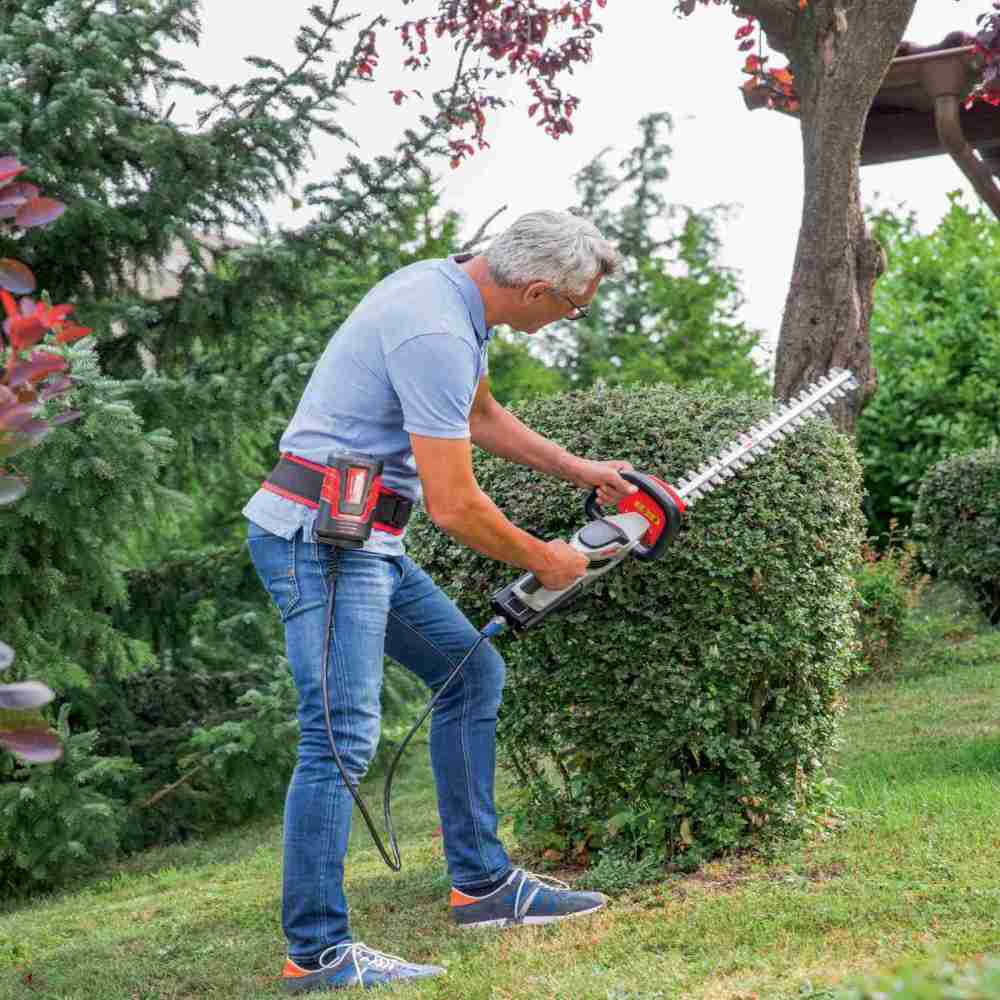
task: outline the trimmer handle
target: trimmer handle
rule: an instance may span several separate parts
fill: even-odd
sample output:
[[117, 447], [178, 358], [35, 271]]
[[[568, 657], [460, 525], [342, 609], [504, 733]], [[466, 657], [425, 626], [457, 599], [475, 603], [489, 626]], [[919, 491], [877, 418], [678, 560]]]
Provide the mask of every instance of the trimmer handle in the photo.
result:
[[[651, 526], [640, 543], [632, 549], [630, 554], [640, 560], [651, 561], [661, 557], [667, 545], [675, 539], [679, 531], [685, 507], [683, 500], [674, 488], [662, 480], [635, 470], [623, 470], [619, 473], [623, 479], [638, 487], [638, 491], [618, 503], [617, 508], [620, 513], [636, 512], [644, 516]], [[585, 512], [590, 520], [596, 520], [605, 516], [594, 489], [585, 500]]]

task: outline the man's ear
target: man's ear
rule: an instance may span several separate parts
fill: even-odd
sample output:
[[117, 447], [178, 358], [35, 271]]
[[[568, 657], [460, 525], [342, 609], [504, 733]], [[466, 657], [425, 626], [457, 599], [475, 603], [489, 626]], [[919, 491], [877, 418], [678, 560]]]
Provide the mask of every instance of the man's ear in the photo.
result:
[[522, 295], [524, 300], [529, 303], [533, 304], [550, 292], [551, 287], [549, 283], [542, 281], [535, 281], [524, 287]]

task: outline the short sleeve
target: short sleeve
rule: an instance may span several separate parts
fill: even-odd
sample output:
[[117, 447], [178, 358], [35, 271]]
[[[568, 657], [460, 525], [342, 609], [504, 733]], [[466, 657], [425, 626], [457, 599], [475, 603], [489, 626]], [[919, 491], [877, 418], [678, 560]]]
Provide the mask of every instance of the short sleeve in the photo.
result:
[[404, 431], [418, 435], [445, 438], [470, 437], [469, 415], [477, 384], [478, 357], [471, 345], [453, 334], [433, 333], [410, 338], [391, 351], [386, 357], [388, 376], [402, 408]]

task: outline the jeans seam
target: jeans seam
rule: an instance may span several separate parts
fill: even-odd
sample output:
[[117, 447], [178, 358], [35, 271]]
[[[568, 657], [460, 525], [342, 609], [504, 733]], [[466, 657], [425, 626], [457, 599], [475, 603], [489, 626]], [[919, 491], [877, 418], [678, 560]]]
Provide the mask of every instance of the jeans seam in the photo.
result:
[[466, 728], [468, 717], [468, 709], [471, 693], [469, 684], [463, 684], [463, 702], [460, 729], [459, 729], [466, 775], [467, 792], [469, 796], [471, 816], [476, 839], [476, 848], [484, 871], [488, 871], [488, 865], [483, 851], [482, 840], [473, 794], [471, 763], [466, 741]]
[[[327, 897], [328, 867], [323, 865], [319, 874], [319, 898], [323, 901], [320, 936], [320, 940], [328, 941], [330, 937], [330, 929], [329, 908], [326, 904]], [[320, 678], [320, 697], [322, 698], [323, 686], [322, 668], [325, 658], [327, 667], [327, 683], [332, 670], [335, 674], [334, 652], [331, 648], [331, 635], [334, 627], [331, 620], [331, 627], [323, 636], [323, 646], [318, 663]], [[335, 830], [336, 789], [333, 794], [329, 795], [323, 822], [324, 830], [328, 831], [328, 836], [332, 836]], [[327, 602], [329, 598], [329, 589], [326, 582], [326, 574], [321, 573]], [[325, 623], [325, 606], [321, 612]], [[327, 702], [327, 706], [323, 706], [325, 712], [330, 702]], [[323, 846], [324, 854], [327, 846]]]
[[[471, 766], [466, 741], [466, 724], [468, 716], [467, 712], [470, 695], [470, 685], [465, 684], [459, 729], [466, 780], [466, 785], [470, 806], [475, 805], [472, 790]], [[396, 621], [405, 627], [444, 659], [453, 670], [456, 664], [448, 653], [442, 650], [430, 639], [396, 614], [394, 609], [390, 608], [388, 614]], [[488, 872], [489, 868], [483, 850], [481, 834], [475, 808], [470, 808], [471, 819], [476, 841], [476, 848], [484, 872]]]

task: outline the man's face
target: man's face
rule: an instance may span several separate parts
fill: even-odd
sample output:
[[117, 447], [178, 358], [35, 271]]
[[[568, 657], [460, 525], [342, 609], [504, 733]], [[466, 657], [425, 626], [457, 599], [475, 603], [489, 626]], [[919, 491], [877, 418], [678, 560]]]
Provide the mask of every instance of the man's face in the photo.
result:
[[517, 316], [511, 317], [510, 325], [518, 332], [533, 334], [550, 324], [563, 319], [574, 318], [579, 306], [587, 306], [595, 297], [602, 276], [598, 273], [580, 296], [565, 296], [546, 282], [534, 282], [522, 289]]

